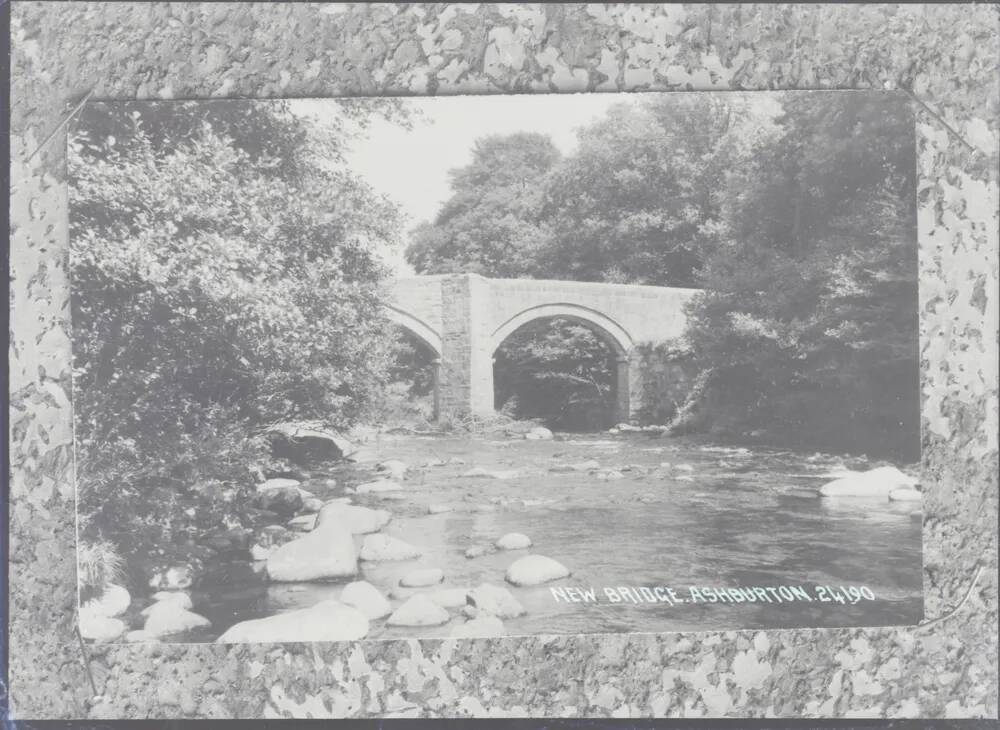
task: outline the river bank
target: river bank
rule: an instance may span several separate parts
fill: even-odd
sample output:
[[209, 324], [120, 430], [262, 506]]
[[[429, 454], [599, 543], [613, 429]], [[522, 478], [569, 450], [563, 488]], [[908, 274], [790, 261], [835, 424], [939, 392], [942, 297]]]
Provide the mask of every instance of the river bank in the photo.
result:
[[[283, 488], [304, 490], [313, 507], [335, 503], [384, 514], [385, 525], [350, 538], [358, 559], [356, 571], [336, 580], [268, 580], [268, 559], [280, 545], [306, 536], [312, 519], [303, 513], [273, 528], [270, 544], [258, 534], [242, 560], [217, 561], [181, 590], [190, 597], [190, 611], [206, 620], [166, 639], [173, 641], [213, 641], [236, 624], [306, 609], [326, 601], [342, 599], [346, 584], [363, 581], [373, 586], [395, 612], [417, 593], [430, 597], [448, 613], [421, 627], [393, 624], [390, 614], [371, 620], [364, 634], [370, 638], [451, 635], [476, 612], [466, 609], [468, 592], [485, 584], [506, 590], [525, 610], [502, 621], [505, 634], [574, 633], [915, 623], [922, 616], [920, 524], [913, 502], [820, 498], [819, 487], [847, 471], [865, 471], [881, 465], [863, 458], [722, 446], [695, 439], [662, 438], [646, 432], [620, 432], [613, 434], [558, 434], [553, 438], [376, 434], [347, 462], [319, 470]], [[512, 564], [526, 555], [542, 555], [565, 567], [570, 576], [532, 586], [517, 586], [507, 579]], [[752, 592], [742, 600], [694, 600], [691, 589], [768, 588], [790, 585], [808, 591], [813, 600], [769, 601]], [[668, 588], [691, 600], [669, 601], [615, 600], [605, 588]], [[373, 534], [416, 548], [413, 555], [397, 560], [364, 559]], [[551, 588], [594, 589], [601, 600], [573, 601]], [[498, 549], [495, 543], [509, 533], [527, 537], [529, 548]], [[820, 586], [842, 587], [843, 602], [816, 597]], [[428, 585], [403, 587], [416, 574]], [[136, 601], [129, 611], [143, 610], [148, 599]], [[852, 603], [848, 588], [866, 593]]]

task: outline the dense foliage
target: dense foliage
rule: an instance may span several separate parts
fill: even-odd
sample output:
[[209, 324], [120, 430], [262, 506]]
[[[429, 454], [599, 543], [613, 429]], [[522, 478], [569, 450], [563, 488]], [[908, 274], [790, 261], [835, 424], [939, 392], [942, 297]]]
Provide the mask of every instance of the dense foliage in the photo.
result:
[[[605, 117], [579, 130], [579, 146], [569, 155], [517, 155], [529, 137], [490, 138], [487, 149], [508, 154], [502, 159], [478, 155], [470, 166], [454, 173], [455, 194], [435, 221], [419, 228], [407, 256], [419, 272], [477, 272], [481, 274], [700, 287], [707, 291], [692, 307], [687, 361], [701, 372], [693, 401], [682, 408], [678, 426], [736, 435], [752, 432], [765, 439], [801, 446], [913, 454], [918, 445], [916, 281], [915, 156], [912, 113], [904, 96], [878, 93], [817, 92], [781, 95], [778, 101], [750, 95], [664, 95], [613, 106]], [[580, 342], [570, 342], [559, 324], [523, 335], [515, 361], [539, 365], [496, 376], [513, 403], [548, 404], [547, 416], [558, 414], [554, 398], [538, 397], [548, 385], [567, 375]], [[611, 384], [596, 351], [582, 358], [585, 379]], [[497, 182], [500, 171], [534, 181], [517, 201], [518, 188]], [[498, 237], [489, 220], [504, 220], [504, 236]], [[544, 141], [533, 135], [531, 149], [545, 149]], [[502, 216], [493, 193], [503, 189]], [[461, 208], [464, 220], [444, 213]], [[508, 367], [512, 358], [500, 358], [497, 366]]]
[[518, 330], [497, 349], [496, 356], [495, 398], [498, 409], [512, 416], [522, 418], [543, 418], [555, 427], [576, 430], [605, 428], [609, 426], [614, 404], [613, 382], [616, 364], [614, 350], [586, 326], [560, 318], [533, 322]]
[[317, 131], [282, 104], [198, 103], [101, 105], [83, 120], [69, 150], [72, 181], [71, 220], [76, 423], [81, 509], [93, 529], [131, 534], [133, 540], [154, 542], [200, 528], [207, 529], [234, 522], [231, 505], [240, 501], [256, 446], [247, 437], [268, 421], [309, 418], [342, 428], [367, 414], [379, 395], [390, 347], [380, 312], [378, 282], [385, 275], [375, 250], [397, 238], [396, 208], [376, 196], [341, 163], [341, 149], [351, 115], [362, 117], [373, 109], [349, 110], [342, 121]]

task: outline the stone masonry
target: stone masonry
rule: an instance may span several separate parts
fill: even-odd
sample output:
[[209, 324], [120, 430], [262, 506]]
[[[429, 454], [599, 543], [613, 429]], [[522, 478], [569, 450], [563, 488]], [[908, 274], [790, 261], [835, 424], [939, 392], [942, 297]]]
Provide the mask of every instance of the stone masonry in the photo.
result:
[[436, 355], [437, 373], [436, 403], [439, 416], [489, 415], [493, 413], [493, 356], [499, 346], [518, 329], [534, 320], [558, 317], [578, 321], [590, 327], [611, 346], [617, 354], [616, 400], [617, 420], [627, 421], [635, 415], [643, 387], [642, 358], [638, 357], [637, 345], [677, 341], [683, 334], [686, 322], [685, 305], [699, 290], [636, 285], [524, 279], [491, 279], [472, 274], [405, 277], [394, 281], [386, 305], [390, 318], [422, 340]]

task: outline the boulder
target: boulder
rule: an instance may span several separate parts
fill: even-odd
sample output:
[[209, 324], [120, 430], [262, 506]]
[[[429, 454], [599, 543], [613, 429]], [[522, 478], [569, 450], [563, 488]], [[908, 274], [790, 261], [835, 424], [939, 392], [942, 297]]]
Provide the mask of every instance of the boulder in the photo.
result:
[[389, 479], [399, 480], [403, 479], [407, 469], [407, 465], [403, 462], [399, 460], [387, 460], [378, 463], [376, 466], [376, 471], [387, 476]]
[[891, 465], [870, 470], [866, 472], [852, 473], [823, 485], [820, 489], [821, 496], [828, 497], [856, 497], [887, 498], [890, 493], [898, 489], [912, 489], [916, 484], [916, 480]]
[[533, 586], [570, 576], [570, 570], [557, 561], [542, 555], [529, 555], [515, 561], [508, 569], [504, 579], [516, 586]]
[[547, 428], [539, 426], [533, 428], [524, 434], [524, 438], [527, 440], [551, 440], [553, 437], [553, 433]]
[[516, 478], [519, 474], [518, 470], [490, 470], [480, 467], [476, 467], [465, 472], [462, 476], [476, 478], [486, 478], [499, 479], [503, 480]]
[[224, 644], [241, 643], [264, 643], [350, 641], [365, 638], [369, 629], [369, 620], [362, 611], [335, 600], [325, 600], [309, 608], [290, 611], [264, 618], [237, 623], [216, 639], [216, 643]]
[[477, 615], [488, 614], [503, 619], [513, 618], [527, 613], [524, 608], [508, 589], [488, 583], [484, 583], [467, 593], [467, 604], [475, 608]]
[[306, 514], [297, 516], [289, 520], [287, 524], [287, 529], [299, 532], [308, 532], [314, 529], [315, 524], [317, 520], [317, 514]]
[[262, 546], [258, 544], [253, 544], [250, 549], [250, 555], [252, 560], [257, 561], [262, 561], [267, 560], [270, 554], [270, 548]]
[[307, 514], [312, 514], [317, 513], [324, 507], [324, 502], [320, 499], [316, 497], [310, 497], [303, 499], [302, 508], [301, 506], [300, 512]]
[[469, 589], [465, 588], [442, 588], [426, 594], [428, 598], [444, 608], [460, 608], [466, 605]]
[[89, 600], [81, 607], [94, 615], [109, 618], [121, 615], [127, 610], [131, 602], [131, 596], [126, 588], [110, 583], [99, 597]]
[[515, 533], [511, 532], [504, 535], [495, 541], [495, 546], [501, 550], [512, 550], [525, 549], [531, 547], [532, 543], [531, 539], [527, 536], [521, 533]]
[[403, 490], [403, 488], [398, 482], [387, 479], [382, 479], [365, 483], [358, 485], [355, 489], [355, 493], [360, 494], [365, 494], [380, 493]]
[[127, 627], [123, 621], [117, 618], [101, 615], [93, 610], [84, 607], [79, 610], [78, 625], [81, 635], [84, 639], [100, 643], [113, 641], [125, 633]]
[[447, 460], [440, 458], [436, 458], [432, 459], [429, 459], [422, 462], [421, 467], [426, 468], [430, 468], [444, 466], [448, 464]]
[[483, 545], [476, 545], [470, 547], [464, 552], [464, 556], [469, 559], [473, 559], [487, 554], [491, 552], [491, 548]]
[[298, 464], [320, 461], [339, 460], [350, 456], [356, 452], [356, 448], [346, 439], [331, 431], [302, 424], [289, 423], [273, 426], [265, 432], [271, 443], [271, 451], [275, 458], [286, 458]]
[[403, 587], [416, 588], [431, 586], [442, 582], [444, 578], [444, 572], [439, 568], [427, 568], [412, 571], [408, 573], [399, 581], [399, 585]]
[[391, 614], [386, 623], [392, 626], [407, 626], [411, 627], [430, 626], [438, 626], [446, 623], [451, 619], [448, 611], [422, 594], [418, 594], [411, 597]]
[[320, 580], [355, 576], [357, 572], [357, 557], [351, 532], [344, 524], [331, 520], [301, 537], [272, 550], [267, 560], [267, 574], [272, 581], [289, 582]]
[[159, 639], [158, 639], [148, 632], [144, 630], [132, 630], [125, 633], [124, 638], [125, 642], [134, 643], [146, 642], [155, 643], [161, 643]]
[[155, 606], [160, 603], [171, 603], [184, 610], [189, 610], [193, 608], [192, 600], [189, 593], [182, 591], [160, 591], [153, 594], [152, 598], [154, 603], [140, 612], [141, 616], [148, 616]]
[[911, 488], [904, 488], [906, 487], [893, 490], [889, 493], [888, 498], [891, 501], [914, 502], [922, 501], [923, 495], [921, 491]]
[[303, 499], [297, 487], [273, 487], [265, 490], [258, 490], [257, 503], [261, 509], [272, 512], [283, 517], [290, 517], [300, 510], [303, 505]]
[[344, 604], [358, 609], [370, 620], [378, 619], [388, 615], [392, 612], [391, 604], [374, 585], [366, 581], [357, 581], [346, 584], [339, 600]]
[[210, 627], [211, 623], [208, 619], [185, 608], [176, 601], [160, 601], [152, 605], [147, 613], [143, 630], [152, 637], [157, 638], [168, 635], [178, 634], [198, 628]]
[[624, 475], [621, 471], [615, 470], [607, 470], [609, 471], [597, 472], [596, 477], [600, 480], [604, 481], [611, 480], [616, 480], [623, 479]]
[[381, 534], [369, 534], [364, 539], [360, 552], [360, 560], [372, 562], [395, 561], [413, 559], [421, 556], [422, 551], [400, 539]]
[[450, 632], [450, 638], [488, 638], [506, 636], [506, 631], [502, 621], [494, 615], [482, 615], [465, 622], [452, 628]]
[[384, 510], [377, 510], [359, 506], [339, 503], [331, 503], [323, 506], [316, 519], [315, 528], [321, 527], [329, 521], [336, 521], [347, 526], [353, 534], [365, 534], [377, 532], [387, 525], [391, 519], [390, 513]]

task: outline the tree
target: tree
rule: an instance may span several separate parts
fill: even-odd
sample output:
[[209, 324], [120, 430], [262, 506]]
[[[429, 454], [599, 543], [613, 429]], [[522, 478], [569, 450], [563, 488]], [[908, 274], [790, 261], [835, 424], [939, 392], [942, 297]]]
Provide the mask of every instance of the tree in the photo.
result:
[[904, 98], [853, 92], [849, 94], [810, 93], [787, 96], [778, 134], [766, 137], [726, 174], [724, 200], [702, 272], [706, 292], [693, 306], [689, 332], [695, 359], [711, 377], [707, 380], [702, 418], [719, 426], [760, 429], [786, 443], [890, 452], [912, 457], [918, 446], [918, 390], [915, 153], [912, 115]]
[[559, 152], [548, 136], [532, 133], [486, 136], [476, 142], [470, 164], [451, 172], [452, 197], [444, 204], [432, 223], [423, 223], [414, 230], [406, 254], [407, 261], [421, 274], [470, 272], [495, 277], [530, 277], [537, 273], [535, 260], [547, 237], [547, 229], [538, 219], [545, 175], [559, 159]]
[[[380, 306], [379, 281], [385, 274], [375, 252], [398, 239], [398, 213], [339, 163], [336, 135], [312, 137], [310, 126], [282, 105], [234, 104], [225, 109], [200, 104], [107, 106], [83, 122], [70, 148], [72, 309], [74, 333], [76, 431], [82, 508], [104, 516], [94, 521], [124, 531], [157, 526], [174, 534], [189, 522], [176, 504], [194, 484], [207, 479], [238, 486], [246, 483], [249, 436], [257, 426], [279, 419], [316, 419], [337, 427], [349, 426], [370, 411], [384, 378], [390, 344]], [[200, 525], [210, 527], [222, 519], [219, 509], [195, 510]], [[252, 125], [257, 124], [268, 144], [256, 144]]]

